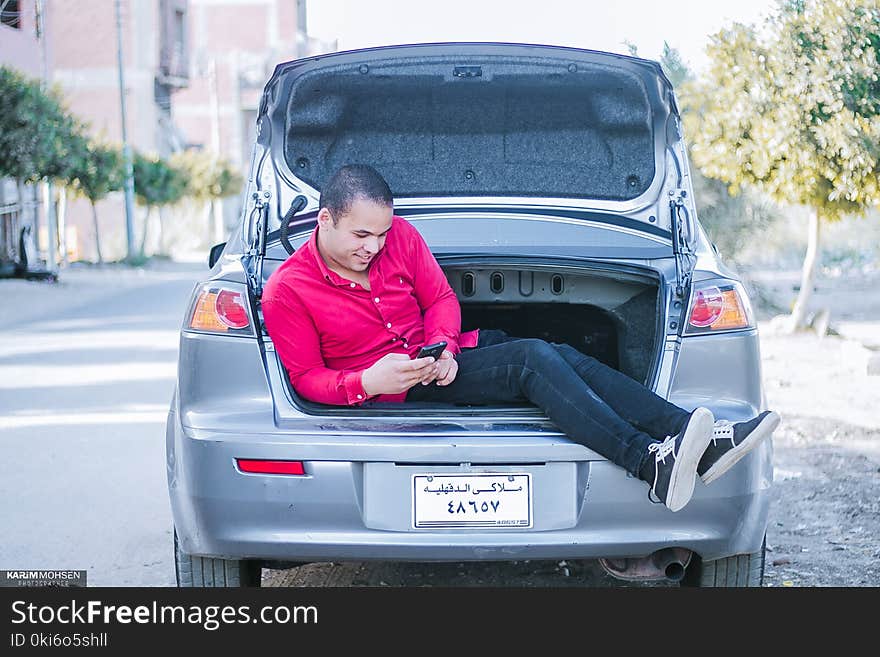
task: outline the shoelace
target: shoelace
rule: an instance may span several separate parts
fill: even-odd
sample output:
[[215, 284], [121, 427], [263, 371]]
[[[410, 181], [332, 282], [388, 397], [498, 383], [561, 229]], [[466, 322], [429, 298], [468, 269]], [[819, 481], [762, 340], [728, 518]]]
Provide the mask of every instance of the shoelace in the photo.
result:
[[715, 422], [713, 430], [713, 435], [712, 437], [713, 445], [717, 445], [717, 440], [722, 439], [728, 439], [733, 441], [734, 437], [734, 424], [727, 420], [719, 420]]
[[[662, 461], [665, 465], [665, 458], [674, 450], [675, 444], [675, 437], [671, 436], [666, 438], [663, 442], [657, 442], [653, 443], [648, 446], [648, 452], [655, 454], [655, 464], [659, 461]], [[659, 471], [655, 465], [654, 472], [654, 479], [648, 491], [648, 499], [653, 502], [663, 503], [656, 493], [657, 482]]]
[[663, 442], [652, 443], [648, 447], [649, 452], [655, 453], [655, 461], [659, 460], [665, 462], [665, 458], [675, 449], [675, 437], [671, 436], [666, 438]]

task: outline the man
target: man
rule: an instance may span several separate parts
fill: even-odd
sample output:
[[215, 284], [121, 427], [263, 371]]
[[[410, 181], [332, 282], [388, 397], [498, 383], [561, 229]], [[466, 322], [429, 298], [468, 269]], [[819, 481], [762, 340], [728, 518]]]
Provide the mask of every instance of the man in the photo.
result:
[[[373, 168], [363, 165], [348, 165], [336, 172], [322, 190], [316, 228], [310, 239], [271, 275], [263, 291], [262, 305], [266, 326], [295, 390], [306, 399], [327, 404], [361, 405], [369, 401], [430, 401], [484, 403], [528, 400], [539, 407], [569, 438], [596, 451], [650, 485], [650, 491], [672, 511], [681, 510], [691, 499], [697, 474], [707, 483], [713, 481], [773, 432], [779, 421], [778, 414], [767, 411], [744, 423], [715, 422], [710, 410], [700, 407], [690, 413], [669, 403], [636, 381], [565, 344], [514, 338], [496, 330], [460, 333], [461, 313], [457, 298], [421, 235], [409, 222], [393, 214], [393, 197], [387, 184]], [[421, 346], [445, 340], [447, 347], [440, 358], [414, 358]]]

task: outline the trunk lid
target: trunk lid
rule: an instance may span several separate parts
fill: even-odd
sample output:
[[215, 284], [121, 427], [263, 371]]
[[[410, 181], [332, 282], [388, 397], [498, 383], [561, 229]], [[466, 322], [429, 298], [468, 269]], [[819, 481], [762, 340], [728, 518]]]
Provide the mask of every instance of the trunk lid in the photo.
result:
[[397, 198], [472, 198], [501, 197], [533, 203], [540, 198], [556, 206], [609, 206], [615, 209], [634, 208], [655, 197], [666, 176], [666, 151], [670, 138], [677, 140], [677, 114], [671, 85], [656, 62], [609, 53], [540, 45], [455, 43], [394, 46], [331, 54], [279, 65], [266, 87], [261, 110], [270, 126], [272, 159], [281, 178], [295, 178], [305, 196], [314, 198], [335, 168], [350, 162], [368, 162], [383, 174]]

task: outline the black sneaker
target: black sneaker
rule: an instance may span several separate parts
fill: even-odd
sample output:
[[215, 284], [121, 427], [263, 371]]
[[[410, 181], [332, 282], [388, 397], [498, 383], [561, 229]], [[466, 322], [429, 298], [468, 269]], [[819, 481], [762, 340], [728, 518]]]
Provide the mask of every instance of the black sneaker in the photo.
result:
[[651, 445], [647, 448], [654, 456], [652, 481], [647, 481], [651, 486], [651, 492], [673, 512], [680, 511], [690, 500], [694, 489], [698, 463], [712, 437], [714, 418], [712, 412], [708, 409], [701, 407], [694, 410], [681, 432], [677, 435]]
[[764, 411], [753, 419], [735, 424], [725, 420], [715, 422], [712, 438], [699, 463], [698, 472], [702, 481], [707, 485], [722, 475], [763, 440], [771, 435], [780, 422], [780, 416], [774, 411]]

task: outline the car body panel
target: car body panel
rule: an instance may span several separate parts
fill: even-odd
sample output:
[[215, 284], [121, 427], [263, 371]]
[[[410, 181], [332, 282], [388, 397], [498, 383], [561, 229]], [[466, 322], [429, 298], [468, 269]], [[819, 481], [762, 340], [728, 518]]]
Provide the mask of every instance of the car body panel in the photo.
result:
[[[698, 481], [692, 502], [675, 515], [660, 504], [649, 502], [645, 485], [604, 460], [582, 460], [585, 449], [560, 461], [530, 462], [532, 457], [554, 453], [553, 445], [564, 446], [566, 439], [534, 445], [531, 451], [512, 451], [502, 444], [504, 459], [500, 464], [467, 465], [433, 464], [442, 453], [427, 444], [418, 449], [427, 460], [423, 467], [411, 462], [417, 455], [414, 449], [402, 451], [401, 461], [304, 460], [305, 477], [244, 474], [235, 469], [235, 458], [297, 458], [310, 452], [276, 434], [264, 440], [236, 440], [228, 434], [204, 433], [202, 438], [191, 438], [171, 413], [169, 420], [174, 455], [169, 475], [175, 523], [185, 552], [227, 558], [254, 558], [282, 560], [393, 559], [417, 561], [487, 559], [589, 558], [607, 556], [643, 556], [668, 545], [695, 550], [707, 559], [756, 550], [763, 539], [768, 509], [766, 495], [772, 481], [771, 449], [768, 443], [752, 452], [726, 476], [708, 488]], [[407, 525], [409, 477], [413, 472], [553, 472], [555, 467], [570, 473], [561, 481], [551, 482], [543, 494], [568, 499], [532, 530], [413, 529]], [[378, 472], [400, 471], [392, 480], [402, 486], [395, 499], [386, 480], [379, 486], [363, 473], [374, 469]], [[459, 458], [489, 458], [484, 442], [474, 441], [469, 446], [454, 444]], [[376, 437], [366, 433], [359, 438], [352, 435], [339, 438], [362, 453]], [[303, 441], [323, 448], [337, 437], [321, 433]]]

